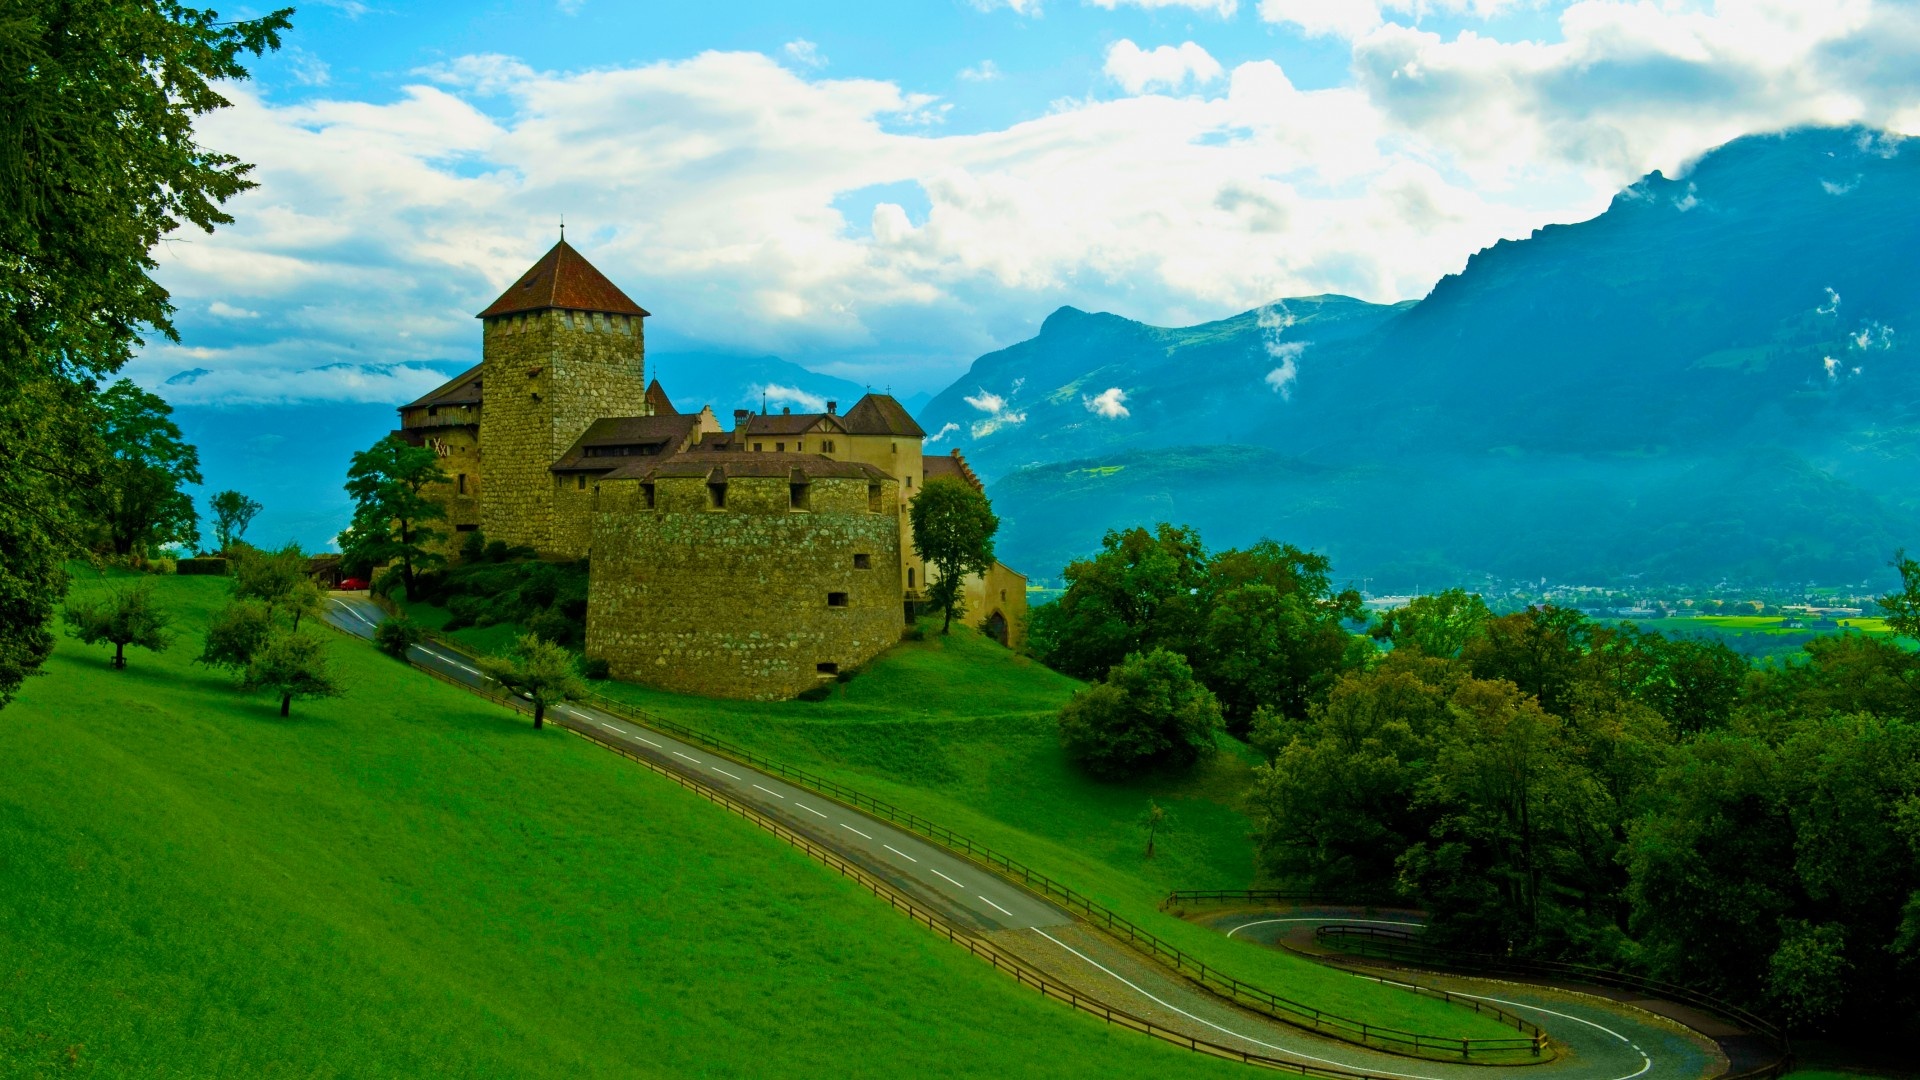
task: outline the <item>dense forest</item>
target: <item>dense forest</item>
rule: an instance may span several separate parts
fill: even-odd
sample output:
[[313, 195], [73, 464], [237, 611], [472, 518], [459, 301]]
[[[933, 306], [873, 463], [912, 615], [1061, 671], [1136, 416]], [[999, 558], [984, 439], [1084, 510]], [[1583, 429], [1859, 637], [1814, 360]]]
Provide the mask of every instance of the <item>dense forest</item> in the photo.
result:
[[[1032, 650], [1048, 664], [1084, 678], [1137, 677], [1144, 656], [1176, 653], [1217, 701], [1224, 726], [1266, 756], [1247, 795], [1262, 873], [1275, 884], [1418, 905], [1432, 915], [1431, 940], [1466, 950], [1619, 965], [1762, 1010], [1806, 1031], [1847, 1019], [1906, 1029], [1920, 1012], [1920, 654], [1905, 646], [1920, 635], [1920, 563], [1898, 556], [1904, 589], [1882, 600], [1901, 639], [1850, 634], [1815, 639], [1793, 661], [1752, 664], [1722, 644], [1594, 623], [1578, 612], [1543, 606], [1496, 617], [1478, 597], [1457, 590], [1418, 598], [1359, 627], [1359, 596], [1332, 590], [1325, 558], [1273, 543], [1209, 554], [1194, 530], [1165, 525], [1108, 533], [1099, 554], [1066, 567], [1066, 593], [1032, 614]], [[1084, 723], [1062, 716], [1070, 749], [1085, 743]]]

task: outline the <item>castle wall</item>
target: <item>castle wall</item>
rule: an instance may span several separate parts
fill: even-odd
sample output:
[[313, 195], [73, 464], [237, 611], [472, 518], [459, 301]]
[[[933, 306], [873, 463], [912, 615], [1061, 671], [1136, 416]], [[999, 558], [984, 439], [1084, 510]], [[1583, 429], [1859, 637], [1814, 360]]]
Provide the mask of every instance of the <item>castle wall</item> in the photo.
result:
[[[612, 676], [688, 693], [746, 699], [783, 699], [820, 683], [822, 663], [851, 671], [898, 641], [902, 630], [899, 531], [894, 514], [869, 512], [869, 480], [820, 476], [811, 481], [807, 511], [789, 510], [789, 486], [785, 477], [735, 477], [727, 486], [726, 509], [712, 509], [705, 477], [662, 477], [653, 484], [654, 509], [647, 509], [641, 481], [603, 481], [594, 523], [586, 654], [608, 660]], [[890, 509], [899, 502], [896, 484], [882, 483], [881, 505]], [[845, 594], [844, 606], [830, 605], [830, 594]], [[857, 568], [855, 555], [866, 555], [867, 568]]]
[[918, 598], [924, 595], [927, 582], [927, 569], [914, 550], [908, 509], [911, 500], [923, 484], [922, 439], [890, 435], [849, 435], [840, 440], [845, 450], [832, 456], [839, 459], [874, 465], [899, 480], [896, 515], [902, 561], [900, 569], [901, 585], [906, 595]]
[[592, 544], [596, 496], [600, 485], [600, 477], [581, 473], [550, 476], [553, 487], [553, 522], [550, 540], [550, 554], [567, 559], [588, 558]]
[[545, 310], [486, 319], [484, 353], [485, 422], [480, 429], [480, 451], [487, 465], [488, 492], [481, 509], [481, 526], [489, 539], [530, 546], [543, 554], [554, 554], [554, 480], [549, 468], [599, 417], [637, 415], [645, 411], [643, 324], [639, 318], [588, 312]]
[[991, 622], [996, 614], [1000, 615], [1006, 636], [1003, 643], [1016, 650], [1025, 645], [1028, 613], [1027, 581], [1025, 576], [996, 561], [984, 575], [969, 575], [963, 586], [964, 620], [966, 624], [983, 631], [989, 631]]

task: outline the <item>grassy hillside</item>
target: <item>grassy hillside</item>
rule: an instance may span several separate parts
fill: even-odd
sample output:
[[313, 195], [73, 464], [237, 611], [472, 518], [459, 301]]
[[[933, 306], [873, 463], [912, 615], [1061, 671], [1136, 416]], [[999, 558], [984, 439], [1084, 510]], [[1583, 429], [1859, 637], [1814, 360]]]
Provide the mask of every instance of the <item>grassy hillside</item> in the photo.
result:
[[66, 641], [0, 722], [0, 1076], [767, 1076], [1020, 1076], [1042, 1061], [1051, 1076], [1223, 1076], [1234, 1068], [1120, 1031], [1037, 999], [777, 841], [648, 773], [557, 729], [535, 734], [524, 721], [340, 638], [331, 653], [352, 691], [279, 720], [269, 699], [236, 693], [219, 674], [192, 664], [206, 614], [223, 601], [223, 580], [160, 578], [160, 596], [182, 619], [180, 641], [161, 657], [135, 651], [123, 673], [108, 669], [105, 652]]

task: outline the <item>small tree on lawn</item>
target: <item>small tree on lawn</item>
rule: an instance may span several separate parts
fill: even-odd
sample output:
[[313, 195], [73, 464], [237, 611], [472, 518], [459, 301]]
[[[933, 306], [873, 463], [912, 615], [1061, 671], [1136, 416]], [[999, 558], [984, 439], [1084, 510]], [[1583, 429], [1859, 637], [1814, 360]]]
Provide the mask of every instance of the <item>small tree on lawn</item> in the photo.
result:
[[929, 597], [944, 614], [942, 634], [950, 633], [951, 622], [959, 606], [965, 577], [985, 572], [994, 564], [994, 536], [999, 522], [985, 496], [965, 481], [949, 477], [938, 477], [927, 481], [909, 507], [915, 552], [938, 571], [938, 578], [929, 584]]
[[374, 642], [381, 652], [405, 662], [411, 649], [424, 639], [424, 633], [419, 625], [404, 615], [396, 615], [383, 620], [374, 630]]
[[1157, 648], [1149, 652], [1132, 654], [1110, 670], [1108, 681], [1077, 692], [1062, 709], [1058, 723], [1066, 752], [1094, 775], [1106, 779], [1124, 779], [1153, 768], [1187, 768], [1214, 750], [1222, 723], [1219, 703], [1211, 692], [1196, 681], [1186, 660], [1180, 654]]
[[168, 628], [172, 617], [156, 604], [151, 581], [144, 581], [130, 587], [114, 587], [101, 594], [69, 600], [63, 611], [68, 633], [86, 644], [109, 643], [115, 646], [113, 668], [125, 668], [124, 649], [130, 645], [161, 653], [171, 644], [172, 636]]
[[523, 695], [533, 703], [535, 730], [543, 727], [545, 712], [548, 706], [585, 697], [586, 689], [580, 679], [573, 654], [562, 647], [532, 634], [519, 636], [514, 654], [508, 657], [486, 657], [479, 662], [482, 672], [511, 692]]
[[379, 566], [398, 561], [409, 597], [413, 596], [417, 571], [445, 564], [444, 556], [428, 548], [447, 535], [430, 524], [445, 519], [445, 508], [425, 493], [430, 486], [447, 482], [436, 452], [429, 448], [412, 446], [392, 434], [365, 451], [353, 455], [345, 488], [356, 504], [353, 520], [341, 540], [346, 564]]
[[207, 628], [203, 652], [196, 662], [243, 672], [270, 638], [273, 628], [272, 613], [264, 603], [254, 600], [233, 600], [214, 616]]
[[275, 629], [251, 659], [245, 671], [242, 687], [248, 690], [270, 689], [281, 697], [279, 716], [288, 717], [291, 703], [296, 697], [302, 700], [341, 696], [342, 689], [327, 667], [323, 642], [308, 635], [285, 629]]
[[221, 552], [226, 553], [237, 543], [241, 541], [252, 520], [262, 508], [262, 504], [235, 490], [225, 490], [214, 495], [209, 504], [213, 512], [216, 541]]

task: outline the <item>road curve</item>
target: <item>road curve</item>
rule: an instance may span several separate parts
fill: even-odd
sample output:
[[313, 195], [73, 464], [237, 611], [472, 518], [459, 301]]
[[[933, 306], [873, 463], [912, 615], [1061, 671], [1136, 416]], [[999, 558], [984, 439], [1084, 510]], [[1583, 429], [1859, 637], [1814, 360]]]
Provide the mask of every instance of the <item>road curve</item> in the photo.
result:
[[[551, 722], [699, 780], [849, 858], [958, 925], [973, 929], [1050, 977], [1093, 998], [1193, 1037], [1275, 1058], [1401, 1080], [1487, 1080], [1489, 1067], [1409, 1058], [1326, 1039], [1239, 1008], [1119, 942], [1079, 922], [1065, 910], [973, 862], [894, 825], [667, 734], [589, 706], [567, 704], [548, 708]], [[1538, 1021], [1558, 1044], [1574, 1049], [1548, 1063], [1526, 1067], [1526, 1075], [1541, 1080], [1630, 1080], [1709, 1076], [1708, 1057], [1660, 1040], [1608, 1039], [1567, 1030], [1588, 1023], [1573, 1016], [1545, 1015]], [[368, 639], [386, 614], [361, 594], [330, 594], [323, 617], [334, 628]], [[412, 662], [474, 690], [486, 689], [486, 679], [462, 654], [428, 643], [410, 651]], [[1542, 1014], [1558, 1006], [1528, 1005]]]

